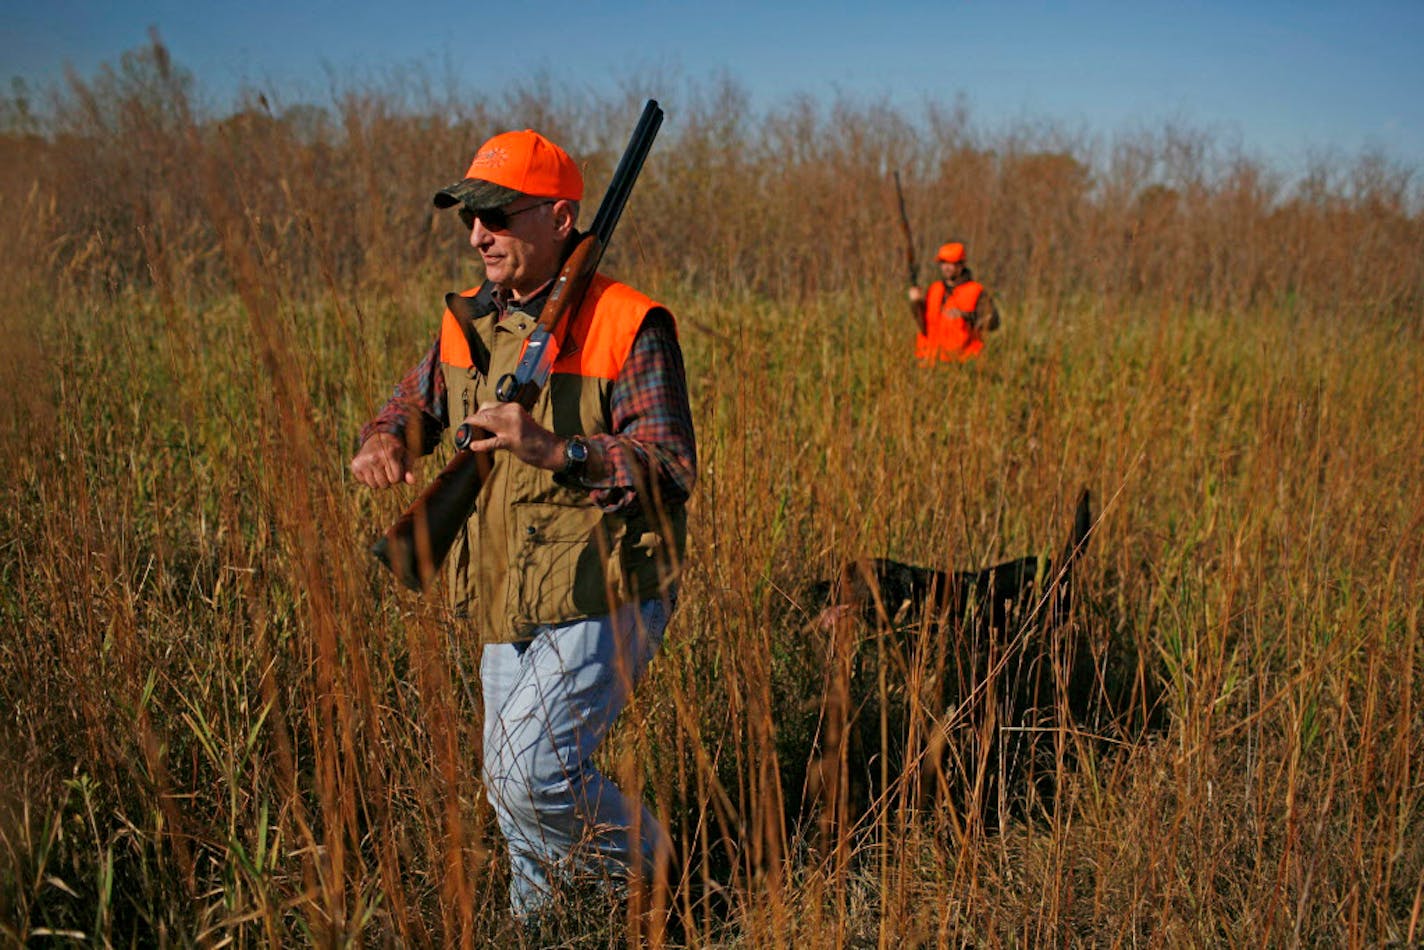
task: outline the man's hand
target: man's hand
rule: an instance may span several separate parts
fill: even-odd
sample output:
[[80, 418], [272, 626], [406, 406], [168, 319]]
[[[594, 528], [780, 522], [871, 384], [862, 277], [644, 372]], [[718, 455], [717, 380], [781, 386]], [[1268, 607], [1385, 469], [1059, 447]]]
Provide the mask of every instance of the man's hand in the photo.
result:
[[564, 452], [565, 440], [536, 423], [526, 410], [517, 403], [486, 402], [480, 405], [476, 412], [463, 421], [488, 433], [488, 438], [474, 440], [466, 447], [472, 451], [506, 450], [522, 461], [532, 466], [556, 472], [563, 469], [565, 463]]
[[908, 303], [919, 333], [923, 335], [926, 331], [926, 317], [925, 292], [917, 286], [912, 285], [907, 290]]
[[414, 474], [409, 464], [409, 455], [403, 440], [389, 433], [377, 432], [367, 439], [350, 463], [351, 471], [358, 482], [374, 489], [384, 489], [402, 481], [414, 485]]

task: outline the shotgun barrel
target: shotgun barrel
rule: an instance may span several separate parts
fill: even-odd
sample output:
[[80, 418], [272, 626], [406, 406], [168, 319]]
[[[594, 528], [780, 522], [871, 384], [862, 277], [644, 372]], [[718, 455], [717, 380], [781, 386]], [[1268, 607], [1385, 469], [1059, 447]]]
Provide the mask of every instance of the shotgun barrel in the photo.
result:
[[900, 180], [899, 170], [895, 170], [893, 174], [898, 202], [899, 216], [905, 244], [906, 261], [908, 278], [910, 286], [918, 286], [918, 269], [915, 252], [915, 247]]

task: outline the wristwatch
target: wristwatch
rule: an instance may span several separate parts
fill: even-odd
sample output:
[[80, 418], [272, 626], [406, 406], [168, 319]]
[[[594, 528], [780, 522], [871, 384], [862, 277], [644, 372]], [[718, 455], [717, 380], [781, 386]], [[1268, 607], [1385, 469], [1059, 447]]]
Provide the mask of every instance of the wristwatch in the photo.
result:
[[577, 477], [581, 475], [589, 456], [589, 443], [581, 436], [576, 435], [569, 438], [565, 444], [564, 453], [565, 462], [560, 474], [566, 477]]

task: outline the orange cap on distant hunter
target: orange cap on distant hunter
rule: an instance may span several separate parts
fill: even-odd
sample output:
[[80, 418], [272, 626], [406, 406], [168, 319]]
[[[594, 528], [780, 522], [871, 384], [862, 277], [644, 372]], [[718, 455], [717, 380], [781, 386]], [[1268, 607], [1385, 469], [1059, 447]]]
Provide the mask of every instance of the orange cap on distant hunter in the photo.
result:
[[938, 261], [951, 263], [962, 262], [965, 258], [965, 248], [963, 243], [957, 242], [951, 242], [943, 245], [939, 248], [936, 259]]
[[442, 209], [461, 204], [475, 211], [501, 207], [522, 195], [578, 201], [583, 197], [583, 179], [579, 168], [564, 150], [537, 132], [528, 129], [499, 134], [485, 142], [477, 152], [463, 180], [440, 190], [434, 197], [434, 204]]

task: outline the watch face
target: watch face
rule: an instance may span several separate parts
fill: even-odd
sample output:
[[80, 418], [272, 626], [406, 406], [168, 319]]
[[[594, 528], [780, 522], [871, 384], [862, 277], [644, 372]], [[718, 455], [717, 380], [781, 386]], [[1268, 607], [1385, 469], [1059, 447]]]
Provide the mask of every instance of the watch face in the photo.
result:
[[567, 443], [565, 453], [566, 459], [570, 467], [580, 466], [587, 461], [589, 449], [586, 443], [580, 439], [574, 438]]

